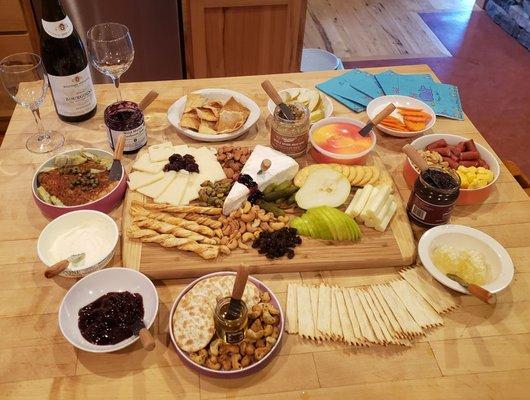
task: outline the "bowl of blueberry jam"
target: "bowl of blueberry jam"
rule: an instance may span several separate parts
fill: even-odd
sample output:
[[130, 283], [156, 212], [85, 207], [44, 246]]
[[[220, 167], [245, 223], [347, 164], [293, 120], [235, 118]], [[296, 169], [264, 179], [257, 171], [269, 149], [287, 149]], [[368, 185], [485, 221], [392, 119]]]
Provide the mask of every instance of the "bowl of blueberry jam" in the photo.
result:
[[77, 348], [90, 352], [99, 353], [112, 352], [126, 347], [137, 341], [138, 337], [137, 327], [140, 320], [149, 329], [156, 317], [158, 309], [158, 297], [156, 289], [152, 282], [143, 274], [134, 270], [123, 268], [109, 268], [92, 273], [85, 277], [72, 286], [63, 299], [58, 313], [60, 330], [68, 341]]

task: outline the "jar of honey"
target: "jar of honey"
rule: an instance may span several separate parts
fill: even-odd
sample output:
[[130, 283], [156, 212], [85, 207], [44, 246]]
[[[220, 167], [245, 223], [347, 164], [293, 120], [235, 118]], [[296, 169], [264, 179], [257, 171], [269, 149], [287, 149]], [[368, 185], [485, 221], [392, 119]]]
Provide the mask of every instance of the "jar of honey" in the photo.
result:
[[445, 224], [449, 222], [452, 211], [459, 195], [460, 183], [460, 177], [455, 173], [451, 173], [435, 167], [431, 167], [421, 172], [414, 185], [407, 206], [407, 213], [410, 220], [417, 225], [426, 228], [432, 227]]
[[237, 319], [227, 319], [226, 316], [230, 303], [231, 297], [224, 297], [219, 300], [214, 311], [214, 319], [217, 336], [222, 339], [225, 343], [236, 344], [242, 341], [245, 337], [245, 333], [248, 323], [248, 310], [244, 301], [241, 300], [241, 311]]
[[304, 155], [307, 151], [310, 122], [310, 114], [308, 108], [298, 103], [291, 103], [287, 105], [295, 118], [291, 120], [285, 118], [279, 106], [276, 106], [272, 119], [271, 128], [271, 147], [291, 157], [296, 157]]

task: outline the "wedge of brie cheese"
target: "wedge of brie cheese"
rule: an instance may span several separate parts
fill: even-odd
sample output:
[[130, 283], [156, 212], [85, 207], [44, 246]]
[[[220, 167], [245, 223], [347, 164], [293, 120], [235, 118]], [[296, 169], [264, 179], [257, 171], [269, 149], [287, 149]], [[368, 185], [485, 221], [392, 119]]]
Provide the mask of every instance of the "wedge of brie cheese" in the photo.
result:
[[[273, 183], [278, 184], [287, 180], [293, 179], [299, 169], [298, 163], [292, 158], [284, 154], [269, 147], [260, 145], [256, 145], [250, 156], [241, 171], [241, 174], [248, 174], [258, 184], [258, 188], [262, 190], [269, 185]], [[223, 206], [223, 214], [228, 215], [239, 208], [248, 197], [249, 191], [243, 184], [236, 182], [228, 194]], [[266, 159], [271, 160], [271, 167], [258, 175], [261, 168], [261, 162]]]

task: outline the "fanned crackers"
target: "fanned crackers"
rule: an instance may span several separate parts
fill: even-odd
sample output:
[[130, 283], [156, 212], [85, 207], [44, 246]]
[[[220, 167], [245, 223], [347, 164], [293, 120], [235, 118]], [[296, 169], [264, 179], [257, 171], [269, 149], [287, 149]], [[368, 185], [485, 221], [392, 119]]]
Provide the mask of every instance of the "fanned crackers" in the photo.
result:
[[322, 284], [314, 286], [289, 284], [287, 294], [287, 317], [286, 332], [296, 334], [308, 339], [341, 342], [355, 346], [387, 345], [412, 346], [411, 340], [425, 333], [424, 329], [443, 325], [443, 320], [439, 314], [447, 312], [457, 307], [452, 298], [421, 272], [414, 268], [399, 272], [404, 279], [393, 280], [387, 283], [355, 288], [343, 288]]

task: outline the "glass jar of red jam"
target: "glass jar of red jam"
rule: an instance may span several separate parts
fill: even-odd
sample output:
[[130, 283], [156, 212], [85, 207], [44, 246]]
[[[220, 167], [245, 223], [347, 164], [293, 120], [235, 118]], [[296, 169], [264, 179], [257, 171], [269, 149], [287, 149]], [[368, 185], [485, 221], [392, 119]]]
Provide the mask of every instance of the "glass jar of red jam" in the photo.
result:
[[417, 179], [413, 187], [407, 206], [407, 213], [410, 221], [422, 227], [427, 228], [445, 224], [449, 222], [452, 211], [459, 195], [460, 183], [460, 179], [456, 173], [451, 173], [438, 168], [431, 167], [423, 171]]
[[145, 125], [143, 113], [139, 108], [137, 103], [130, 101], [120, 101], [110, 105], [105, 109], [104, 116], [104, 121], [107, 128], [108, 138], [110, 147], [113, 149], [118, 137], [121, 133], [125, 133], [125, 142], [124, 153], [127, 154], [135, 153], [147, 143], [147, 130]]

